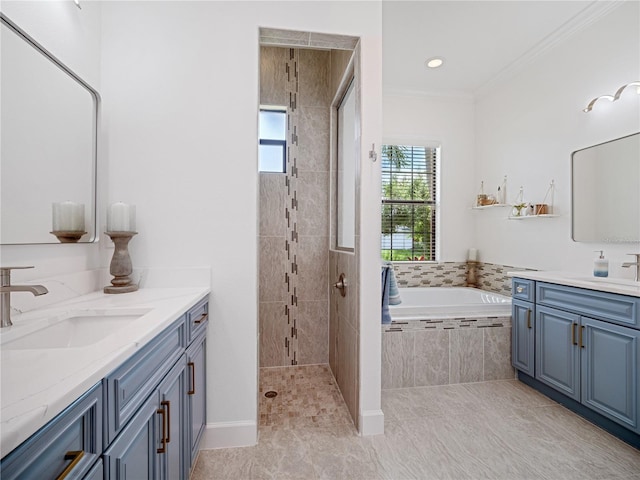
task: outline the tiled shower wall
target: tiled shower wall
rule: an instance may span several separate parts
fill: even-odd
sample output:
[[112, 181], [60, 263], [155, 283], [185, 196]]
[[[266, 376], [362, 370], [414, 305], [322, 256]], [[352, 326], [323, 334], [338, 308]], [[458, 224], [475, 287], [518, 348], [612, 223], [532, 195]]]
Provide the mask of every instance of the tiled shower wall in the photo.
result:
[[267, 105], [286, 106], [288, 110], [288, 126], [287, 143], [289, 150], [286, 173], [260, 173], [260, 219], [259, 230], [260, 242], [259, 277], [260, 321], [260, 367], [328, 363], [328, 297], [329, 197], [329, 139], [331, 91], [330, 93], [330, 51], [267, 47], [261, 47], [260, 76], [260, 103]]
[[[394, 271], [399, 287], [452, 287], [465, 286], [468, 266], [465, 262], [419, 263], [393, 263]], [[476, 274], [478, 288], [508, 296], [511, 296], [511, 278], [507, 276], [507, 272], [529, 270], [519, 267], [478, 262]]]

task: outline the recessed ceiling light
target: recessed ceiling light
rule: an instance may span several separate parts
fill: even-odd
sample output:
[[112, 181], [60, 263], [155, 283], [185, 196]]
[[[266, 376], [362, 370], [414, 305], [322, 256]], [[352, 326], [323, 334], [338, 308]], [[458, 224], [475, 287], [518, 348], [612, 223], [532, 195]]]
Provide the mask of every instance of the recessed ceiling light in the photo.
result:
[[433, 57], [427, 60], [426, 59], [425, 65], [429, 68], [437, 68], [443, 65], [444, 61], [445, 60], [441, 57]]

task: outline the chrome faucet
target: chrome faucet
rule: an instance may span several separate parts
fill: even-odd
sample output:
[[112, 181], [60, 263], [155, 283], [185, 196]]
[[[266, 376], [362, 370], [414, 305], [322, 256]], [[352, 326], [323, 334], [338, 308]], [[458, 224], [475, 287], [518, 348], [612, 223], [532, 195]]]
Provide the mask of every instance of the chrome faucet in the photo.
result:
[[626, 262], [622, 264], [622, 267], [627, 268], [631, 268], [629, 267], [635, 266], [635, 276], [634, 281], [637, 281], [636, 282], [640, 280], [640, 253], [630, 253], [632, 254], [628, 254], [636, 257], [636, 261], [634, 262]]
[[16, 269], [20, 269], [35, 268], [32, 266], [25, 267], [0, 267], [0, 328], [8, 327], [12, 325], [10, 314], [11, 314], [11, 309], [10, 298], [11, 292], [29, 292], [36, 296], [42, 295], [48, 293], [48, 291], [43, 285], [11, 285], [11, 270]]

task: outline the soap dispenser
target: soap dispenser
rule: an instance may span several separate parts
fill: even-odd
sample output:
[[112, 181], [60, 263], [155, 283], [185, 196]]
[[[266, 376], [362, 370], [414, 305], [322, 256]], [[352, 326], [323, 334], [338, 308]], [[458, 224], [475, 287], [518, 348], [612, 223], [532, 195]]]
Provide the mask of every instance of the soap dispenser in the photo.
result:
[[605, 259], [602, 250], [596, 251], [600, 253], [599, 257], [594, 261], [594, 277], [608, 277], [608, 268], [609, 264], [608, 259]]

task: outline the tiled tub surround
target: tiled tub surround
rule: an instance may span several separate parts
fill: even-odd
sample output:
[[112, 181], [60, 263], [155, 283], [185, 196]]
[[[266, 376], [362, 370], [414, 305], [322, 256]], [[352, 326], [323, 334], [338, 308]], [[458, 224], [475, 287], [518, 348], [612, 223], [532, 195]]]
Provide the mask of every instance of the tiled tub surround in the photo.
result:
[[260, 367], [328, 363], [328, 273], [329, 197], [329, 132], [331, 51], [261, 47], [261, 104], [286, 106], [288, 113], [287, 149], [287, 173], [260, 173], [260, 277], [259, 281], [260, 313]]
[[[444, 262], [440, 263], [412, 262], [393, 263], [394, 270], [399, 287], [446, 287], [465, 286], [467, 275], [467, 262]], [[507, 272], [530, 270], [525, 268], [480, 262], [477, 265], [477, 286], [483, 290], [511, 296], [511, 278], [507, 276]]]
[[382, 343], [382, 389], [455, 384], [515, 378], [515, 374], [511, 364], [511, 315], [503, 317], [473, 317], [446, 319], [417, 320], [403, 323], [394, 323], [383, 326]]

